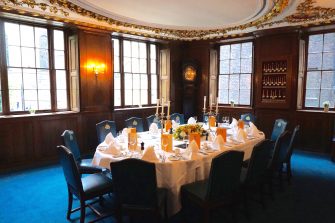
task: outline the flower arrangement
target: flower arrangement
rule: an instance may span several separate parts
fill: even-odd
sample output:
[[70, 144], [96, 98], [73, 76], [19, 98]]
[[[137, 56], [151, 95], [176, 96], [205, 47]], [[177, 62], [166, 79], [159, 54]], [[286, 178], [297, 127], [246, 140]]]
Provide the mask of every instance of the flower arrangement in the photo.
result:
[[324, 111], [327, 112], [328, 112], [330, 104], [330, 102], [328, 101], [324, 101], [326, 102], [323, 102]]
[[198, 133], [202, 136], [205, 135], [206, 131], [203, 127], [202, 129], [202, 125], [198, 124], [186, 124], [188, 125], [183, 125], [178, 127], [175, 131], [173, 135], [174, 139], [182, 139], [190, 133]]

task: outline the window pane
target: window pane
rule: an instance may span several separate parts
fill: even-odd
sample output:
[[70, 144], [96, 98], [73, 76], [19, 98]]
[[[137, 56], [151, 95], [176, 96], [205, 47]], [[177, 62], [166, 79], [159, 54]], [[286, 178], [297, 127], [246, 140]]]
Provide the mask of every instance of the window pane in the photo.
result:
[[48, 40], [47, 29], [43, 28], [41, 28], [35, 27], [35, 47], [37, 48], [44, 49], [48, 49]]
[[307, 69], [310, 70], [319, 70], [321, 69], [322, 61], [322, 54], [320, 53], [316, 54], [308, 54], [308, 64]]
[[311, 53], [317, 53], [322, 52], [323, 48], [323, 35], [321, 34], [319, 35], [312, 35], [309, 37], [308, 52]]
[[20, 33], [19, 26], [18, 24], [11, 23], [7, 23], [6, 21], [5, 26], [5, 36], [7, 45], [11, 45], [20, 46], [20, 35], [17, 35]]
[[34, 69], [23, 69], [23, 79], [24, 89], [29, 89], [34, 90], [32, 89], [37, 89], [36, 76], [36, 70]]
[[20, 30], [21, 42], [21, 46], [30, 47], [35, 47], [34, 42], [34, 30], [32, 26], [20, 25]]
[[64, 35], [63, 31], [59, 30], [54, 30], [54, 49], [57, 50], [64, 50]]
[[319, 72], [307, 72], [306, 89], [320, 89], [321, 79], [321, 73]]
[[123, 49], [124, 47], [123, 52], [125, 57], [131, 57], [131, 45], [130, 41], [123, 41]]
[[124, 93], [125, 101], [125, 105], [132, 105], [132, 90], [125, 90], [125, 95]]
[[239, 104], [244, 105], [250, 105], [251, 101], [250, 103], [251, 94], [250, 96], [251, 92], [250, 90], [243, 90], [243, 88], [241, 88], [240, 93], [240, 97]]
[[119, 50], [119, 40], [117, 39], [113, 39], [113, 45], [114, 43], [113, 48], [114, 52], [114, 56], [119, 56], [120, 55]]
[[49, 68], [49, 61], [48, 50], [42, 49], [36, 49], [36, 67], [39, 68]]
[[37, 83], [38, 89], [50, 90], [50, 77], [49, 72], [48, 70], [44, 70], [40, 69], [42, 70], [37, 70]]
[[152, 75], [153, 73], [157, 73], [156, 66], [156, 62], [157, 64], [156, 60], [151, 60], [150, 68], [151, 70]]
[[65, 62], [64, 51], [60, 51], [56, 50], [54, 51], [55, 61], [55, 69], [65, 69]]
[[325, 71], [323, 72], [322, 73], [322, 79], [321, 88], [324, 89], [331, 89], [335, 90], [335, 72], [333, 71]]
[[151, 103], [154, 104], [156, 103], [158, 95], [157, 97], [157, 89], [152, 89], [151, 92]]
[[124, 58], [124, 72], [131, 72], [131, 58], [125, 57]]
[[224, 46], [220, 46], [220, 60], [222, 60], [229, 59], [230, 57], [230, 45], [222, 45]]
[[335, 54], [333, 53], [324, 53], [323, 56], [322, 69], [325, 70], [334, 70], [335, 68]]
[[140, 59], [140, 66], [139, 64], [140, 68], [140, 73], [147, 73], [147, 60], [145, 59]]
[[156, 45], [152, 44], [150, 44], [150, 59], [156, 59]]
[[318, 106], [323, 107], [323, 103], [326, 101], [329, 101], [330, 102], [330, 106], [328, 107], [333, 108], [334, 108], [335, 96], [335, 91], [332, 89], [323, 89], [321, 90], [320, 101], [320, 105]]
[[146, 74], [143, 75], [142, 73], [141, 78], [141, 85], [140, 86], [141, 90], [146, 90], [147, 92], [148, 88], [148, 79]]
[[228, 89], [229, 77], [228, 75], [219, 75], [219, 89]]
[[19, 68], [9, 68], [8, 71], [8, 88], [11, 90], [19, 90], [23, 89], [22, 76], [22, 70]]
[[121, 80], [120, 73], [114, 73], [114, 89], [121, 89]]
[[144, 43], [139, 43], [139, 57], [142, 58], [146, 59], [147, 57], [147, 53], [146, 44]]
[[136, 42], [132, 41], [131, 44], [131, 53], [132, 57], [137, 58], [139, 58], [139, 46], [138, 42]]
[[239, 88], [239, 75], [230, 75], [229, 85], [229, 89], [234, 90], [238, 90]]
[[138, 74], [133, 74], [133, 89], [140, 89], [140, 75]]
[[235, 44], [231, 45], [231, 53], [230, 55], [231, 59], [239, 59], [241, 55], [240, 56], [241, 50], [241, 44]]
[[22, 54], [22, 67], [34, 67], [32, 68], [36, 67], [35, 64], [35, 52], [34, 48], [29, 48], [23, 47], [21, 48]]
[[142, 105], [147, 104], [148, 104], [148, 91], [146, 90], [141, 90], [141, 103]]
[[306, 93], [305, 104], [306, 107], [318, 107], [319, 105], [319, 98], [320, 90], [314, 90], [306, 89]]
[[119, 90], [114, 90], [114, 106], [121, 106], [121, 91]]
[[219, 93], [219, 103], [223, 104], [227, 104], [229, 103], [228, 98], [228, 89], [226, 90], [220, 90]]
[[66, 90], [67, 86], [66, 85], [67, 81], [66, 83], [66, 72], [63, 70], [56, 70], [56, 88], [60, 90], [60, 89], [65, 90]]
[[250, 59], [241, 59], [241, 73], [252, 73], [252, 60]]
[[135, 105], [139, 105], [140, 103], [140, 90], [133, 90], [133, 103], [131, 104]]
[[23, 100], [22, 102], [23, 96], [23, 91], [21, 90], [9, 90], [9, 97], [10, 107], [10, 111], [23, 111]]
[[335, 33], [329, 33], [324, 35], [324, 52], [334, 52], [335, 50]]
[[114, 60], [114, 72], [120, 72], [120, 64], [119, 57], [116, 57], [115, 55]]
[[132, 82], [132, 74], [130, 73], [125, 73], [125, 77], [124, 80], [126, 84], [125, 85], [125, 89], [130, 89], [130, 91], [133, 87]]
[[230, 90], [229, 93], [229, 102], [233, 101], [234, 103], [239, 104], [239, 91], [237, 90]]
[[250, 42], [246, 42], [248, 43], [243, 43], [242, 46], [241, 58], [252, 58], [252, 43]]
[[25, 111], [27, 111], [31, 109], [38, 110], [37, 99], [37, 90], [24, 90], [24, 99]]
[[157, 75], [151, 75], [151, 89], [157, 89]]
[[38, 90], [38, 100], [39, 110], [50, 110], [51, 108], [51, 101], [50, 90]]
[[[251, 89], [251, 74], [241, 74], [240, 77], [240, 87], [241, 91], [243, 89]], [[250, 90], [249, 91], [250, 93]]]
[[132, 72], [135, 73], [139, 73], [139, 59], [135, 58], [132, 58]]
[[235, 59], [237, 60], [231, 60], [230, 63], [230, 73], [240, 73], [240, 59]]
[[7, 64], [8, 66], [15, 67], [21, 67], [21, 52], [20, 47], [13, 46], [9, 46], [6, 48]]
[[67, 109], [67, 91], [65, 90], [58, 90], [56, 91], [57, 95], [57, 108], [60, 109]]
[[220, 74], [229, 74], [229, 60], [223, 60], [221, 61], [220, 62]]

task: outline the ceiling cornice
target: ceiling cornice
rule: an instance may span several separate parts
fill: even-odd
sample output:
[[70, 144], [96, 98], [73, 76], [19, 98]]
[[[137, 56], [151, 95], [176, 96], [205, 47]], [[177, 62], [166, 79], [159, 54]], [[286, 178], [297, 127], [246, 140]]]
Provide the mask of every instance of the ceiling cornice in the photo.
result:
[[282, 14], [292, 0], [274, 0], [273, 7], [264, 15], [244, 24], [218, 29], [190, 30], [159, 28], [120, 21], [91, 11], [81, 7], [67, 0], [24, 0], [20, 1], [16, 0], [0, 0], [0, 6], [3, 10], [20, 14], [42, 18], [77, 25], [106, 30], [113, 32], [117, 32], [154, 38], [176, 40], [186, 40], [215, 39], [220, 38], [242, 36], [246, 33], [254, 32], [255, 30], [259, 30], [276, 27], [299, 25], [306, 26], [320, 24], [327, 24], [334, 23], [335, 19], [335, 8], [325, 8], [318, 6], [316, 0], [301, 0], [294, 11], [289, 15], [281, 19], [278, 19]]

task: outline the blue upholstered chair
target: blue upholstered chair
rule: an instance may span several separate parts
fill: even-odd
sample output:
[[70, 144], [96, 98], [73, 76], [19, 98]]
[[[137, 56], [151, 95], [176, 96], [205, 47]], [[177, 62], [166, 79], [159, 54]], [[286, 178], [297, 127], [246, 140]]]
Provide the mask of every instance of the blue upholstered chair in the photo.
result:
[[241, 115], [240, 119], [243, 120], [246, 124], [250, 124], [248, 123], [251, 122], [255, 124], [256, 120], [256, 118], [253, 114], [249, 113], [245, 113], [247, 114], [241, 114]]
[[287, 121], [283, 119], [277, 119], [275, 122], [272, 132], [270, 140], [274, 142], [275, 142], [280, 135], [286, 130], [287, 125]]
[[96, 124], [97, 138], [98, 136], [98, 143], [100, 143], [104, 141], [107, 134], [110, 133], [115, 137], [117, 136], [116, 125], [114, 121], [105, 120]]
[[[209, 121], [209, 115], [203, 115], [203, 122], [206, 123]], [[222, 121], [221, 119], [220, 121], [220, 117], [218, 114], [216, 117], [216, 121], [219, 123], [223, 122]]]
[[[281, 158], [280, 163], [281, 161], [281, 165], [279, 170], [280, 178], [283, 172], [286, 172], [287, 177], [287, 181], [290, 182], [292, 176], [291, 167], [291, 158], [293, 151], [293, 150], [296, 145], [297, 137], [300, 130], [300, 126], [298, 124], [293, 131], [289, 142], [288, 144], [284, 149], [283, 155], [279, 158]], [[285, 170], [284, 167], [284, 166], [286, 166]], [[284, 145], [285, 147], [285, 144]]]
[[80, 172], [82, 174], [88, 174], [101, 172], [105, 169], [97, 166], [92, 166], [92, 159], [82, 159], [81, 156], [80, 151], [74, 132], [71, 130], [65, 130], [61, 136], [63, 141], [64, 146], [68, 148], [72, 153], [77, 164]]
[[184, 114], [177, 113], [173, 113], [172, 115], [171, 113], [170, 119], [176, 121], [174, 122], [178, 122], [179, 119], [179, 124], [185, 124]]
[[149, 129], [151, 127], [149, 126], [153, 123], [156, 123], [159, 129], [160, 127], [161, 129], [161, 123], [158, 118], [154, 115], [152, 115], [146, 118], [148, 126]]
[[[74, 154], [67, 148], [63, 146], [57, 146], [58, 151], [60, 156], [60, 162], [63, 170], [67, 185], [68, 191], [68, 202], [67, 219], [70, 220], [70, 215], [74, 212], [80, 210], [80, 222], [83, 223], [85, 220], [85, 212], [86, 206], [90, 207], [94, 213], [100, 217], [94, 221], [100, 220], [111, 215], [101, 215], [91, 204], [95, 203], [99, 201], [102, 202], [102, 196], [113, 191], [112, 179], [108, 177], [103, 173], [99, 173], [91, 174], [85, 177], [81, 178], [81, 174], [78, 170], [77, 163], [75, 159]], [[73, 196], [77, 197], [80, 201], [80, 208], [72, 210]], [[100, 199], [90, 204], [86, 204], [86, 201], [90, 200], [99, 197]]]
[[167, 190], [163, 188], [157, 188], [156, 171], [155, 164], [138, 159], [129, 158], [118, 162], [111, 162], [110, 166], [113, 178], [113, 184], [114, 192], [121, 206], [121, 213], [128, 215], [133, 221], [130, 222], [137, 222], [136, 217], [146, 218], [145, 222], [162, 222], [166, 222], [167, 218], [167, 211], [166, 207], [167, 197]]
[[144, 130], [143, 122], [142, 118], [134, 117], [132, 117], [130, 118], [126, 120], [125, 119], [125, 124], [127, 128], [136, 128], [136, 131], [139, 132], [143, 132]]
[[244, 200], [244, 205], [247, 212], [249, 193], [254, 193], [253, 189], [259, 187], [260, 197], [260, 201], [264, 208], [265, 207], [264, 198], [264, 191], [265, 177], [269, 163], [269, 157], [271, 157], [272, 150], [273, 144], [270, 140], [267, 139], [260, 142], [254, 146], [250, 159], [248, 163], [249, 164], [247, 168], [242, 168], [241, 179], [241, 187], [243, 192]]
[[[184, 185], [181, 189], [182, 210], [184, 218], [187, 222], [187, 218], [195, 215], [194, 211], [192, 207], [196, 206], [203, 210], [203, 216], [204, 220], [200, 222], [211, 222], [211, 210], [215, 208], [219, 210], [223, 206], [230, 206], [232, 209], [237, 199], [240, 186], [240, 176], [244, 152], [238, 151], [227, 151], [213, 158], [210, 171], [209, 178], [206, 180]], [[234, 219], [234, 210], [231, 211]]]

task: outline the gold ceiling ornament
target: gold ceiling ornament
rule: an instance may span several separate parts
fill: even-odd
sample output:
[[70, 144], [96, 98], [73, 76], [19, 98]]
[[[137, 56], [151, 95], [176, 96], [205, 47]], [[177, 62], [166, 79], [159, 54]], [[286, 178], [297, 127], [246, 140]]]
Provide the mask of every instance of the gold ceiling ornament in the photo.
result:
[[321, 7], [316, 5], [316, 0], [305, 0], [299, 4], [296, 9], [296, 12], [293, 14], [288, 16], [281, 20], [268, 23], [261, 24], [259, 27], [260, 28], [267, 26], [271, 27], [271, 26], [283, 23], [296, 24], [303, 23], [302, 26], [307, 27], [310, 25], [330, 24], [335, 22], [335, 8], [329, 8]]
[[[1, 1], [5, 7], [6, 5], [7, 7], [11, 5], [22, 7], [26, 7], [34, 9], [34, 8], [38, 8], [42, 10], [43, 11], [47, 11], [48, 9], [50, 13], [52, 13], [57, 14], [58, 12], [64, 16], [68, 16], [69, 14], [69, 13], [62, 9], [55, 6], [49, 5], [45, 3], [39, 3], [34, 0], [24, 0], [20, 1], [16, 0], [1, 0]], [[23, 10], [19, 10], [17, 11], [21, 14], [23, 14]]]

